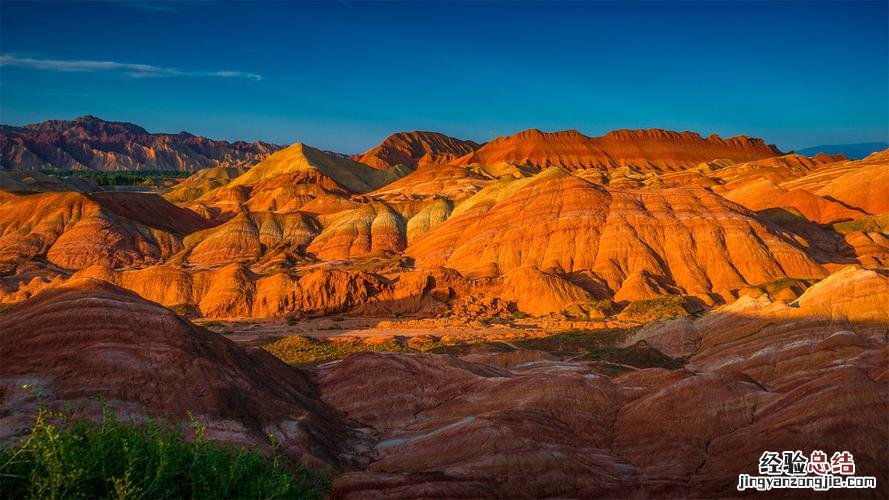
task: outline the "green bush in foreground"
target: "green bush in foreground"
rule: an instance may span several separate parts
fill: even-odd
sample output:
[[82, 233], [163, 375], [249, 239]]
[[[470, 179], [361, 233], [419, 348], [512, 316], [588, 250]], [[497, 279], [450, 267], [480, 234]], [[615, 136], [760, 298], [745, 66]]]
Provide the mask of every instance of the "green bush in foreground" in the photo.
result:
[[5, 498], [116, 498], [120, 499], [159, 498], [323, 498], [327, 490], [328, 477], [303, 470], [291, 471], [276, 457], [270, 461], [259, 453], [229, 447], [203, 438], [204, 428], [195, 425], [195, 441], [187, 441], [179, 428], [152, 421], [142, 427], [118, 422], [108, 410], [102, 424], [94, 424], [83, 421], [65, 422], [59, 426], [52, 423], [55, 418], [47, 411], [41, 410], [29, 435], [17, 448], [0, 450], [0, 495]]

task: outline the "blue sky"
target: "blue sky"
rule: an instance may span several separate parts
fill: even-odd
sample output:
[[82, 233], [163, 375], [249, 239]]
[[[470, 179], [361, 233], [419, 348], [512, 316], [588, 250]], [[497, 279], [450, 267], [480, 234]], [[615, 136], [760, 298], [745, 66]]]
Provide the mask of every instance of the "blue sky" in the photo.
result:
[[551, 130], [575, 128], [594, 136], [616, 128], [660, 128], [758, 136], [787, 149], [828, 143], [889, 141], [889, 2], [608, 3], [496, 2], [477, 3], [317, 2], [313, 3], [157, 2], [1, 2], [0, 9], [0, 123], [19, 125], [54, 118], [68, 119], [84, 114], [137, 123], [154, 132], [189, 132], [221, 139], [265, 140], [285, 144], [298, 141], [347, 153], [366, 150], [394, 130], [433, 130], [480, 141], [532, 127]]

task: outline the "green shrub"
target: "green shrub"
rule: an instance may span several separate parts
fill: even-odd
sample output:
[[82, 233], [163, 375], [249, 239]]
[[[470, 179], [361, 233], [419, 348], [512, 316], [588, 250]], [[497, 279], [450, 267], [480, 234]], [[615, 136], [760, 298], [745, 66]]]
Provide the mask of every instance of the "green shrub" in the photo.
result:
[[543, 351], [562, 358], [578, 359], [598, 362], [599, 368], [611, 376], [629, 369], [626, 367], [643, 368], [659, 367], [672, 369], [684, 366], [685, 360], [671, 358], [642, 342], [628, 347], [620, 347], [635, 329], [605, 329], [601, 330], [585, 330], [569, 331], [543, 337], [517, 340], [512, 344], [520, 348]]
[[172, 311], [181, 316], [187, 316], [191, 315], [195, 313], [195, 307], [188, 304], [183, 303], [177, 304], [167, 307]]
[[16, 303], [0, 303], [0, 316], [7, 314], [13, 307]]
[[68, 420], [41, 409], [28, 437], [15, 448], [0, 450], [0, 492], [6, 498], [324, 498], [330, 481], [326, 474], [309, 472], [301, 468], [289, 470], [277, 456], [270, 460], [259, 453], [230, 447], [204, 438], [204, 428], [193, 422], [195, 439], [187, 442], [181, 428], [150, 420], [143, 426], [119, 423], [112, 412], [106, 410], [102, 424]]
[[519, 310], [518, 310], [511, 312], [511, 319], [514, 320], [519, 320], [524, 319], [528, 317], [528, 314]]
[[133, 186], [146, 185], [150, 186], [154, 184], [153, 180], [158, 179], [185, 178], [191, 175], [187, 172], [156, 170], [124, 171], [106, 171], [84, 170], [56, 169], [45, 169], [40, 171], [45, 174], [60, 177], [74, 176], [83, 179], [89, 179], [101, 186]]
[[889, 230], [889, 215], [882, 215], [878, 216], [869, 216], [857, 220], [838, 222], [831, 225], [832, 229], [836, 232], [843, 234], [853, 232], [884, 232]]
[[592, 350], [580, 359], [591, 361], [604, 361], [606, 365], [629, 366], [636, 368], [650, 368], [655, 367], [671, 369], [679, 368], [685, 365], [686, 361], [682, 359], [674, 359], [669, 357], [644, 343], [640, 343], [632, 346], [621, 348], [617, 347], [613, 348], [597, 349]]
[[798, 295], [802, 293], [818, 279], [805, 280], [794, 278], [788, 278], [781, 278], [765, 283], [758, 285], [758, 288], [762, 289], [771, 296], [788, 289], [794, 292]]
[[633, 329], [603, 329], [601, 330], [579, 330], [562, 332], [542, 337], [514, 340], [513, 344], [521, 348], [543, 351], [555, 354], [565, 354], [572, 355], [586, 353], [596, 350], [617, 347], [632, 333]]
[[408, 352], [412, 350], [392, 338], [374, 338], [346, 337], [326, 339], [322, 339], [301, 335], [292, 335], [268, 344], [263, 348], [286, 363], [293, 365], [300, 365], [327, 361], [344, 358], [354, 353], [367, 352]]
[[687, 316], [684, 299], [679, 296], [667, 295], [650, 299], [640, 300], [631, 303], [619, 314], [618, 318], [626, 320], [644, 323], [663, 318], [670, 318], [680, 316]]

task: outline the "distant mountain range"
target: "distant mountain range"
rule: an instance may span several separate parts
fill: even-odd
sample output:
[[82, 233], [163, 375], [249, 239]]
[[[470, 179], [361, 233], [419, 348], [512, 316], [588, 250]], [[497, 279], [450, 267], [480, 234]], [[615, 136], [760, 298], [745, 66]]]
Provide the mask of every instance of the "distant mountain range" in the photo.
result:
[[121, 170], [163, 170], [191, 172], [210, 167], [231, 167], [255, 164], [279, 149], [278, 145], [262, 142], [230, 142], [210, 139], [183, 132], [176, 134], [150, 133], [140, 126], [129, 123], [108, 121], [87, 115], [69, 121], [51, 120], [21, 127], [0, 125], [0, 168], [7, 170], [39, 170], [46, 169], [114, 171]]
[[452, 138], [436, 132], [403, 132], [390, 135], [379, 145], [363, 154], [355, 155], [353, 159], [377, 168], [387, 168], [400, 164], [416, 167], [433, 164], [468, 165], [476, 164], [495, 165], [522, 165], [538, 168], [557, 167], [570, 171], [590, 169], [611, 171], [618, 168], [629, 167], [660, 171], [667, 171], [688, 168], [710, 160], [721, 159], [739, 162], [778, 156], [784, 153], [761, 139], [743, 136], [722, 138], [714, 134], [705, 138], [695, 132], [677, 132], [658, 129], [636, 130], [616, 130], [599, 137], [587, 136], [576, 130], [545, 132], [535, 129], [529, 129], [509, 136], [502, 136], [484, 144]]
[[[331, 152], [326, 154], [341, 158], [349, 158], [377, 169], [402, 165], [412, 168], [435, 164], [465, 165], [480, 164], [522, 165], [543, 168], [554, 166], [571, 171], [589, 169], [609, 171], [625, 167], [659, 171], [674, 171], [693, 167], [703, 162], [720, 159], [741, 162], [783, 155], [777, 147], [760, 139], [744, 136], [722, 138], [714, 134], [706, 137], [693, 132], [677, 132], [658, 129], [612, 131], [600, 137], [587, 136], [575, 130], [552, 132], [529, 129], [482, 144], [428, 131], [400, 132], [391, 135], [365, 153], [350, 156]], [[215, 140], [182, 132], [177, 134], [151, 133], [132, 123], [107, 121], [88, 114], [73, 120], [53, 120], [22, 126], [0, 125], [0, 170], [44, 170], [48, 169], [113, 171], [128, 170], [158, 170], [192, 172], [213, 167], [230, 168], [251, 167], [283, 147], [272, 143]], [[799, 154], [812, 157], [819, 153], [842, 154], [851, 159], [861, 159], [873, 152], [889, 148], [888, 143], [864, 143], [860, 144], [818, 146], [799, 150]]]
[[799, 154], [806, 156], [813, 156], [821, 152], [833, 155], [838, 154], [843, 154], [849, 159], [853, 160], [862, 159], [875, 152], [881, 151], [889, 149], [889, 143], [883, 142], [871, 142], [869, 143], [843, 144], [837, 145], [822, 145], [802, 149], [795, 151]]

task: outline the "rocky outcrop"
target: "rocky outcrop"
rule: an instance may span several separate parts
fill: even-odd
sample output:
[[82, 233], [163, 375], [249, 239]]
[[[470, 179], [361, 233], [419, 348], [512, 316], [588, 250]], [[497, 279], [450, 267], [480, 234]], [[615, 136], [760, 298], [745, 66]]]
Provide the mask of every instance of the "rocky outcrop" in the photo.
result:
[[0, 125], [0, 168], [7, 170], [28, 170], [51, 169], [76, 170], [168, 170], [190, 172], [212, 167], [232, 167], [257, 163], [280, 147], [273, 144], [258, 142], [253, 143], [217, 141], [183, 132], [176, 134], [153, 134], [136, 125], [122, 122], [111, 122], [87, 115], [71, 121], [54, 120], [18, 127]]
[[458, 160], [459, 164], [467, 165], [474, 163], [488, 164], [509, 163], [535, 166], [541, 168], [558, 167], [571, 171], [582, 169], [612, 170], [627, 166], [660, 171], [669, 171], [692, 167], [702, 162], [718, 159], [745, 161], [780, 155], [780, 151], [774, 146], [768, 145], [760, 139], [741, 136], [724, 139], [714, 135], [704, 138], [694, 132], [675, 132], [658, 129], [612, 131], [601, 137], [588, 137], [575, 130], [548, 133], [535, 129], [530, 129], [511, 136], [497, 138]]
[[494, 286], [495, 289], [490, 294], [515, 304], [517, 310], [535, 315], [545, 315], [566, 310], [573, 306], [586, 305], [594, 300], [591, 294], [582, 288], [554, 274], [542, 272], [535, 268], [517, 268], [505, 274]]
[[390, 135], [377, 146], [362, 154], [354, 156], [355, 160], [373, 167], [383, 169], [399, 165], [404, 165], [412, 167], [429, 164], [446, 164], [477, 149], [480, 145], [472, 141], [456, 139], [437, 132], [415, 131], [413, 132], [401, 132]]
[[[191, 294], [180, 302], [218, 316], [287, 314], [298, 310], [293, 283], [319, 266], [371, 272], [394, 284], [392, 300], [380, 298], [366, 309], [421, 314], [447, 307], [452, 311], [496, 310], [499, 316], [519, 311], [540, 316], [570, 310], [582, 315], [597, 309], [597, 300], [613, 315], [627, 304], [679, 294], [686, 305], [709, 306], [734, 300], [744, 290], [785, 278], [818, 279], [850, 262], [881, 269], [889, 259], [889, 245], [878, 217], [885, 188], [885, 155], [877, 154], [857, 163], [823, 155], [813, 159], [791, 154], [741, 162], [731, 159], [709, 160], [677, 173], [624, 163], [608, 172], [592, 167], [574, 171], [508, 163], [452, 165], [428, 163], [379, 169], [297, 143], [271, 156], [253, 168], [230, 167], [202, 170], [166, 194], [180, 207], [151, 195], [116, 193], [22, 195], [8, 193], [0, 247], [5, 278], [0, 285], [4, 301], [26, 297], [77, 270], [94, 265], [125, 271], [174, 267], [186, 281], [227, 269], [231, 270], [231, 307], [214, 300], [199, 308], [205, 293]], [[718, 148], [759, 149], [755, 140], [702, 138], [694, 134], [657, 131], [621, 132], [605, 135], [610, 142], [638, 144], [620, 151], [668, 151], [678, 144], [702, 142], [699, 152]], [[467, 293], [452, 292], [446, 302], [406, 288], [398, 278], [410, 270], [429, 277], [442, 267], [455, 271]], [[547, 134], [531, 131], [518, 138], [531, 150], [542, 144], [564, 151], [589, 142], [579, 133]], [[565, 156], [564, 163], [572, 168], [585, 166]], [[264, 306], [253, 305], [260, 295]]]
[[25, 195], [0, 192], [0, 274], [11, 273], [20, 265], [33, 259], [43, 259], [61, 268], [79, 269], [93, 265], [112, 267], [152, 264], [172, 255], [181, 249], [181, 239], [186, 234], [212, 225], [193, 212], [175, 206], [155, 195], [132, 193], [97, 193], [86, 195], [72, 192], [46, 193]]
[[254, 263], [263, 257], [273, 257], [276, 252], [286, 255], [299, 255], [318, 234], [319, 230], [317, 222], [308, 215], [297, 212], [286, 214], [278, 214], [267, 212], [243, 212], [219, 226], [191, 234], [183, 240], [184, 250], [178, 257], [196, 266], [216, 266], [236, 262]]
[[406, 226], [406, 235], [408, 244], [416, 240], [433, 228], [447, 220], [453, 209], [452, 203], [446, 199], [436, 199], [408, 220]]
[[329, 269], [316, 269], [301, 276], [284, 272], [259, 275], [243, 264], [233, 263], [212, 269], [189, 270], [169, 265], [152, 266], [136, 270], [114, 270], [101, 266], [93, 266], [75, 273], [72, 279], [83, 278], [101, 279], [135, 292], [144, 298], [200, 316], [210, 318], [278, 317], [293, 313], [304, 315], [320, 315], [345, 312], [371, 301], [374, 297], [392, 289], [389, 281], [367, 272]]
[[340, 157], [331, 155], [301, 143], [297, 143], [274, 154], [228, 184], [227, 187], [250, 186], [257, 190], [268, 189], [272, 183], [279, 183], [282, 176], [297, 181], [304, 178], [329, 190], [338, 188], [350, 193], [363, 193], [371, 191], [396, 180], [409, 172], [409, 168], [403, 166], [384, 169], [375, 169], [363, 164]]
[[399, 253], [406, 247], [406, 223], [401, 215], [382, 203], [370, 203], [342, 215], [324, 229], [308, 246], [307, 251], [322, 260], [346, 259], [390, 253]]
[[850, 208], [860, 210], [868, 214], [876, 215], [889, 213], [889, 150], [874, 154], [854, 165], [859, 167], [831, 181], [817, 191], [817, 194]]
[[245, 166], [236, 166], [232, 167], [224, 166], [219, 167], [207, 168], [197, 172], [168, 190], [163, 194], [164, 198], [173, 203], [180, 203], [193, 201], [199, 199], [207, 193], [230, 182], [247, 171], [249, 167]]
[[[455, 207], [451, 217], [412, 243], [405, 251], [421, 267], [449, 267], [469, 275], [499, 275], [520, 267], [573, 272], [588, 270], [606, 282], [612, 292], [617, 292], [632, 274], [645, 271], [686, 294], [728, 293], [733, 290], [787, 276], [805, 278], [825, 276], [824, 270], [789, 240], [745, 210], [703, 189], [673, 189], [658, 191], [609, 191], [557, 169], [550, 169], [534, 177], [487, 188]], [[651, 298], [624, 293], [624, 300]]]
[[[224, 178], [213, 183], [219, 186], [206, 192], [192, 203], [200, 205], [209, 212], [231, 216], [246, 208], [251, 211], [265, 211], [283, 213], [299, 210], [318, 215], [332, 213], [358, 207], [360, 203], [352, 199], [353, 195], [368, 192], [393, 182], [410, 172], [410, 168], [401, 165], [386, 169], [376, 169], [340, 156], [333, 155], [302, 144], [295, 144], [276, 153], [239, 176], [223, 184]], [[200, 173], [184, 182], [189, 185], [203, 185], [205, 181]], [[186, 196], [172, 190], [167, 196]]]
[[848, 161], [843, 158], [824, 155], [813, 158], [790, 155], [733, 165], [711, 173], [711, 177], [721, 182], [712, 190], [753, 210], [762, 210], [772, 208], [789, 209], [816, 223], [827, 224], [843, 221], [860, 219], [869, 215], [877, 215], [889, 212], [889, 186], [888, 172], [889, 152], [874, 153], [865, 160]]

